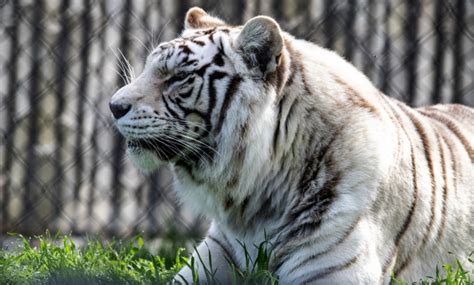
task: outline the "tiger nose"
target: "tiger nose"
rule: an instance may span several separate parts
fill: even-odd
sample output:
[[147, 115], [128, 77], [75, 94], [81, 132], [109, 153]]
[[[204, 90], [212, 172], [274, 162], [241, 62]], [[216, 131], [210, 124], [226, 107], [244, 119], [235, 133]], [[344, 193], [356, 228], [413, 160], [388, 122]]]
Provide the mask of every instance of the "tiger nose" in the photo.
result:
[[119, 103], [114, 103], [110, 102], [109, 105], [109, 107], [115, 119], [119, 119], [129, 112], [131, 108], [131, 104], [125, 103], [121, 104]]

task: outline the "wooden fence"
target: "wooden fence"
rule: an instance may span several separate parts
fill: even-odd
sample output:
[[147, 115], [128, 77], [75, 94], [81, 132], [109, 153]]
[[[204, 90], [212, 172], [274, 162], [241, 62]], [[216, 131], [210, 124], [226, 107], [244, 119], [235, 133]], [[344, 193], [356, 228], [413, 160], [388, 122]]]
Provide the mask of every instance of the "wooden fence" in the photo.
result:
[[459, 102], [474, 106], [474, 3], [468, 0], [393, 1], [357, 0], [344, 1], [322, 0], [272, 0], [225, 1], [145, 0], [98, 1], [90, 0], [0, 0], [0, 236], [10, 231], [26, 234], [42, 233], [46, 230], [122, 237], [142, 232], [149, 236], [159, 237], [171, 228], [185, 235], [202, 233], [207, 223], [178, 206], [171, 190], [172, 181], [166, 168], [148, 176], [140, 174], [124, 156], [124, 140], [113, 128], [107, 104], [110, 97], [123, 83], [125, 58], [139, 73], [149, 49], [160, 42], [173, 38], [181, 31], [184, 14], [190, 6], [198, 5], [236, 25], [260, 13], [275, 17], [284, 29], [298, 36], [335, 50], [362, 70], [386, 93], [414, 105], [422, 105], [440, 102]]

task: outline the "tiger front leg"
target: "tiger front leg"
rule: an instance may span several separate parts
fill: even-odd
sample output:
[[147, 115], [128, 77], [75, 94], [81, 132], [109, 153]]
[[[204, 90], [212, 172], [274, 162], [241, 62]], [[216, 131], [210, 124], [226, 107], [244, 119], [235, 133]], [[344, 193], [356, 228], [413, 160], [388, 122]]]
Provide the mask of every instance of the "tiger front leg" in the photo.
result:
[[227, 243], [226, 239], [221, 236], [214, 226], [212, 225], [208, 235], [205, 239], [196, 249], [189, 260], [189, 264], [181, 269], [179, 273], [175, 277], [173, 283], [178, 284], [232, 284], [232, 261], [230, 245]]
[[359, 219], [355, 226], [350, 226], [335, 233], [331, 234], [329, 229], [324, 229], [326, 240], [316, 238], [314, 242], [307, 242], [301, 241], [303, 245], [299, 246], [297, 250], [292, 251], [291, 255], [283, 256], [279, 256], [281, 262], [276, 263], [275, 273], [279, 278], [279, 284], [387, 284], [390, 280], [390, 271], [383, 273], [383, 260], [378, 249], [380, 241], [372, 238], [367, 234], [370, 227], [368, 222], [364, 219]]
[[[279, 283], [282, 284], [387, 284], [390, 280], [390, 276], [382, 277], [380, 264], [376, 262], [376, 259], [369, 258], [368, 256], [362, 256], [352, 257], [352, 256], [334, 260], [313, 265], [313, 268], [306, 268], [301, 272], [295, 272], [289, 275], [279, 274]], [[319, 265], [324, 264], [323, 267]]]

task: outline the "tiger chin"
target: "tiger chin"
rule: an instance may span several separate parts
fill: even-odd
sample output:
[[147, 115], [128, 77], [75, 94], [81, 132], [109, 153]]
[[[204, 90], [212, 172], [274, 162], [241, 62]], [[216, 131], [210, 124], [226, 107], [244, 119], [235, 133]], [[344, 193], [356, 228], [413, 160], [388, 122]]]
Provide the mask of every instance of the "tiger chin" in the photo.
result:
[[[129, 155], [142, 170], [151, 171], [164, 163], [170, 165], [175, 177], [176, 192], [183, 204], [213, 220], [206, 238], [194, 254], [201, 280], [206, 280], [202, 262], [206, 267], [211, 253], [216, 280], [224, 285], [231, 282], [230, 260], [236, 267], [245, 268], [245, 258], [241, 243], [246, 244], [251, 256], [256, 256], [256, 246], [266, 240], [273, 251], [270, 268], [283, 284], [388, 284], [393, 273], [399, 279], [410, 282], [434, 274], [435, 267], [458, 258], [466, 265], [469, 252], [474, 250], [474, 110], [460, 105], [438, 105], [415, 109], [384, 95], [361, 73], [335, 53], [285, 33], [273, 19], [263, 16], [252, 18], [242, 26], [231, 26], [197, 7], [187, 11], [184, 30], [178, 39], [162, 43], [151, 52], [140, 75], [113, 95], [110, 104], [117, 128], [127, 138]], [[190, 268], [184, 268], [176, 277], [175, 282], [193, 281]]]

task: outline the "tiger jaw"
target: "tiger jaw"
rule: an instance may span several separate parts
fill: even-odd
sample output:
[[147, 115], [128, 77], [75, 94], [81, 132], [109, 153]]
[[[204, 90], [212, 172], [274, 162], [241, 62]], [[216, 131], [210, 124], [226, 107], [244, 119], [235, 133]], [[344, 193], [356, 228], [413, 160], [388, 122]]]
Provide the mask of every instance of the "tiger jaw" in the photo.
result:
[[162, 165], [166, 163], [172, 162], [175, 158], [179, 156], [179, 152], [183, 151], [181, 146], [177, 143], [172, 141], [165, 141], [161, 138], [127, 138], [127, 154], [135, 166], [143, 172], [152, 172]]
[[158, 158], [155, 152], [148, 149], [143, 148], [133, 143], [128, 143], [127, 148], [127, 153], [130, 159], [135, 166], [140, 170], [146, 173], [152, 172], [162, 165], [165, 162]]
[[[146, 127], [146, 121], [141, 124], [130, 124], [130, 121], [122, 120], [123, 119], [115, 121], [115, 123], [121, 135], [125, 137], [127, 145], [127, 153], [134, 161], [140, 169], [145, 168], [144, 170], [148, 169], [150, 164], [158, 164], [156, 163], [150, 163], [150, 161], [155, 161], [169, 162], [176, 158], [181, 154], [185, 152], [184, 147], [185, 144], [167, 134], [162, 129], [161, 131], [156, 127], [149, 130]], [[148, 166], [146, 167], [139, 167], [143, 164]], [[137, 132], [137, 127], [142, 133]], [[152, 133], [154, 135], [146, 134], [148, 133]], [[144, 160], [144, 164], [140, 162]]]
[[179, 154], [182, 150], [182, 146], [175, 141], [170, 140], [168, 141], [158, 138], [147, 138], [145, 139], [141, 138], [136, 139], [130, 139], [126, 142], [130, 153], [141, 152], [139, 151], [145, 150], [153, 152], [158, 156], [160, 160], [167, 161], [171, 160]]

